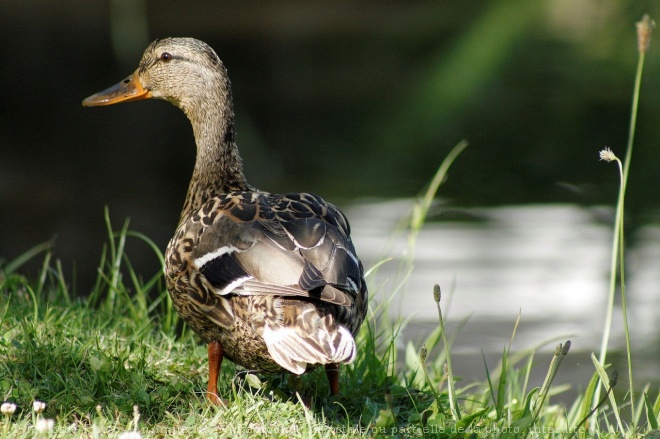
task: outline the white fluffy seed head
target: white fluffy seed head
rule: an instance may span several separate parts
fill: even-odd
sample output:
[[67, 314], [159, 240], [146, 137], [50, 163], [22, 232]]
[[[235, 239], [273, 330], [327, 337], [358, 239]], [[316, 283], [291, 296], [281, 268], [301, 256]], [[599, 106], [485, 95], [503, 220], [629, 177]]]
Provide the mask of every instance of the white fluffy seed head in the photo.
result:
[[8, 416], [12, 415], [16, 410], [17, 406], [13, 403], [5, 402], [0, 407], [0, 411], [3, 415]]
[[33, 403], [33, 411], [38, 414], [42, 414], [46, 407], [46, 405], [45, 403], [41, 401], [35, 400]]

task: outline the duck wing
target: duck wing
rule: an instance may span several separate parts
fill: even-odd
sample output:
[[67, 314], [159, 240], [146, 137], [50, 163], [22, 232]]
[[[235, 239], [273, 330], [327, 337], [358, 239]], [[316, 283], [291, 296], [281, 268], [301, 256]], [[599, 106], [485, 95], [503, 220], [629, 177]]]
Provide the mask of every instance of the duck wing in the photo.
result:
[[350, 228], [344, 215], [334, 206], [314, 194], [273, 194], [257, 192], [236, 192], [209, 201], [189, 219], [198, 226], [198, 242], [190, 255], [195, 265], [211, 285], [216, 295], [225, 296], [229, 294], [293, 296], [304, 297], [344, 307], [351, 307], [363, 288], [363, 267], [356, 255], [350, 236]]

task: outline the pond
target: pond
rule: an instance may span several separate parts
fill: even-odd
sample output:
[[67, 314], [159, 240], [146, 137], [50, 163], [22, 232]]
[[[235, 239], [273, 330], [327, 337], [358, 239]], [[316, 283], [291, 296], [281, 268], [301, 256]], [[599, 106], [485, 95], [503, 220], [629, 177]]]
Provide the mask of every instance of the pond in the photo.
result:
[[[540, 346], [536, 370], [542, 380], [556, 343], [571, 339], [572, 348], [556, 380], [584, 388], [594, 370], [590, 357], [591, 352], [599, 353], [606, 317], [612, 237], [612, 209], [579, 207], [574, 205], [540, 205], [467, 209], [461, 214], [473, 221], [429, 221], [420, 232], [413, 250], [408, 247], [408, 232], [397, 226], [413, 206], [410, 200], [362, 203], [347, 210], [356, 247], [367, 269], [387, 256], [394, 259], [382, 264], [369, 282], [375, 292], [374, 302], [384, 301], [402, 284], [402, 288], [392, 300], [389, 310], [391, 317], [411, 318], [404, 331], [402, 344], [411, 339], [417, 348], [439, 323], [432, 292], [434, 284], [439, 284], [443, 290], [442, 307], [448, 333], [456, 337], [451, 350], [455, 369], [466, 380], [485, 379], [484, 355], [491, 370], [496, 367], [504, 347], [508, 345], [519, 313], [522, 317], [512, 347], [512, 353]], [[635, 246], [627, 251], [627, 292], [635, 378], [638, 383], [657, 379], [659, 361], [657, 316], [660, 311], [660, 227], [649, 225], [635, 231]], [[624, 377], [627, 373], [625, 357], [620, 355], [625, 346], [620, 300], [617, 300], [607, 357]], [[412, 267], [409, 278], [405, 278], [406, 266]]]

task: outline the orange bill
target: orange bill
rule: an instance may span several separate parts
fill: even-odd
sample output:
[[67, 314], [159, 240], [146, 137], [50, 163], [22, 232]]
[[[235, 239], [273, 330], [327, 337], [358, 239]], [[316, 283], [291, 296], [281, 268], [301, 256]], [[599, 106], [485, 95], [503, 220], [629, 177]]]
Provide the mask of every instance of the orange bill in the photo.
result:
[[143, 87], [139, 79], [137, 71], [130, 76], [126, 78], [117, 84], [108, 88], [85, 99], [82, 103], [83, 106], [99, 106], [110, 105], [122, 102], [127, 102], [152, 98], [151, 92]]

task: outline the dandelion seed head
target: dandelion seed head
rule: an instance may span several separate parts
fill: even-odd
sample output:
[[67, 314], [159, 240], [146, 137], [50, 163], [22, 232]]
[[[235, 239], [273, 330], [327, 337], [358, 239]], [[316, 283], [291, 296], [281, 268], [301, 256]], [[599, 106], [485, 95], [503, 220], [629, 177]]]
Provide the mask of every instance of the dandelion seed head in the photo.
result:
[[17, 406], [13, 403], [5, 402], [0, 407], [0, 412], [4, 415], [9, 416], [13, 414], [16, 410]]
[[53, 419], [41, 418], [39, 419], [38, 419], [35, 425], [35, 430], [40, 433], [42, 433], [50, 431], [54, 428], [55, 421]]
[[41, 401], [35, 400], [33, 403], [33, 411], [38, 414], [40, 414], [45, 410], [46, 406], [46, 404], [45, 403]]

